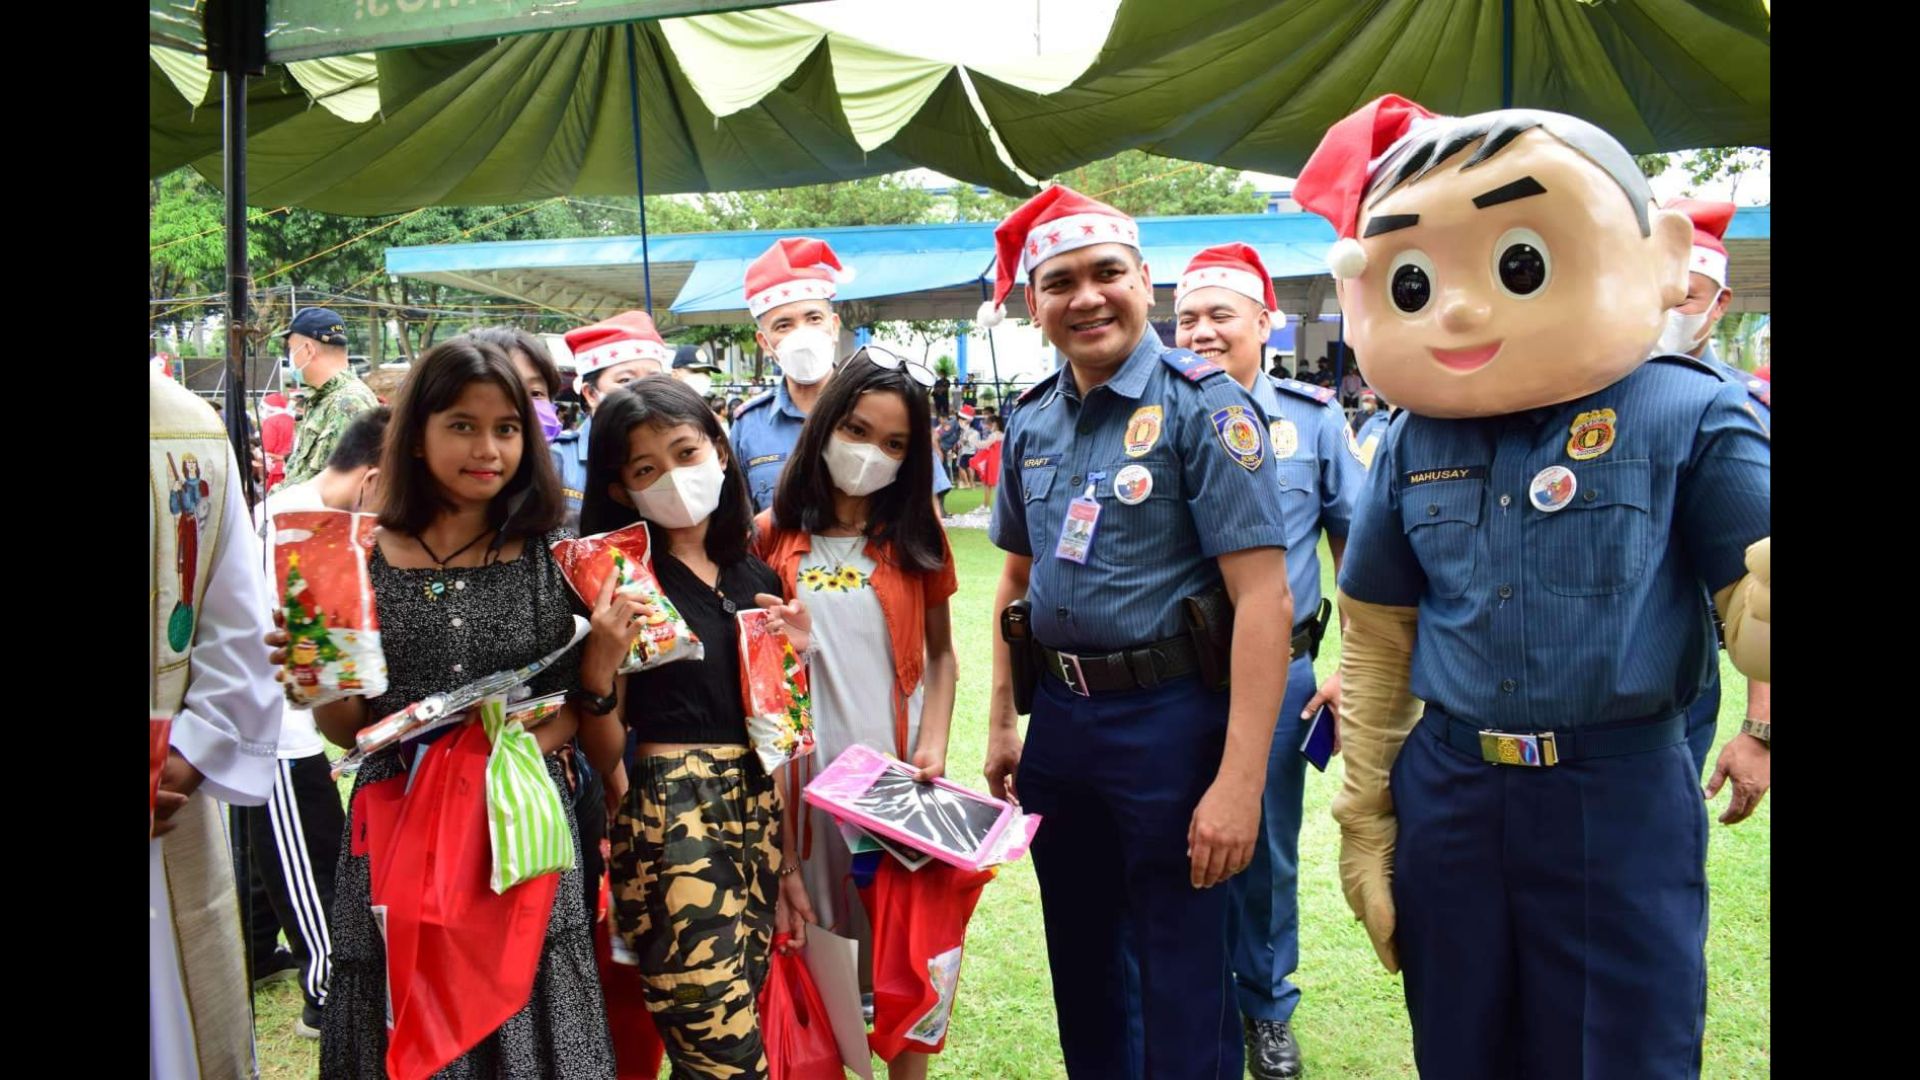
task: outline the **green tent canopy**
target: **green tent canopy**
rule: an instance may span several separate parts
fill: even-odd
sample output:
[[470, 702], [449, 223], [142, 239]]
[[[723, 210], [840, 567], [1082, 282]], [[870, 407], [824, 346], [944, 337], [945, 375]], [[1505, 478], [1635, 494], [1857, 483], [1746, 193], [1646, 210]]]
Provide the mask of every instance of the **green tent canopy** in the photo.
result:
[[[1030, 190], [1035, 180], [1135, 147], [1175, 158], [1294, 175], [1330, 124], [1380, 93], [1400, 92], [1438, 111], [1464, 113], [1515, 104], [1571, 112], [1597, 122], [1637, 152], [1770, 143], [1770, 25], [1763, 0], [1123, 0], [1099, 55], [1067, 82], [1029, 61], [979, 69], [902, 54], [808, 22], [805, 7], [718, 11], [750, 4], [691, 1], [563, 4], [510, 1], [447, 10], [585, 8], [583, 19], [632, 18], [635, 11], [702, 14], [326, 56], [328, 50], [385, 45], [350, 26], [355, 7], [275, 0], [268, 24], [281, 9], [342, 12], [331, 33], [311, 16], [301, 60], [272, 66], [249, 89], [249, 203], [371, 216], [433, 204], [504, 204], [560, 195], [631, 195], [640, 159], [649, 193], [738, 190], [799, 185], [924, 167], [1010, 193]], [[189, 164], [219, 180], [220, 114], [208, 105], [203, 61], [183, 51], [191, 0], [152, 0], [150, 175]], [[637, 80], [642, 139], [635, 155], [630, 80]], [[927, 35], [939, 35], [938, 17], [967, 18], [962, 5], [928, 18]], [[637, 65], [628, 64], [627, 25], [633, 26]], [[438, 42], [471, 30], [438, 28]]]

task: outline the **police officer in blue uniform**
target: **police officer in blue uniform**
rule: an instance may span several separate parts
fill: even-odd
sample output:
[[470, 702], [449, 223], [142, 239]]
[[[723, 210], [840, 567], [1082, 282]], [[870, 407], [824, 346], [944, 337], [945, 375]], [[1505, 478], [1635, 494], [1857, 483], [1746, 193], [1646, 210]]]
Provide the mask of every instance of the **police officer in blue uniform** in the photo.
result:
[[[1670, 201], [1666, 207], [1687, 214], [1694, 228], [1687, 299], [1669, 313], [1657, 351], [1694, 356], [1748, 391], [1750, 408], [1770, 429], [1770, 384], [1748, 372], [1740, 371], [1721, 361], [1712, 346], [1713, 332], [1730, 307], [1733, 293], [1729, 285], [1729, 257], [1722, 238], [1737, 209], [1732, 203], [1679, 199]], [[1707, 798], [1714, 798], [1730, 777], [1734, 783], [1728, 806], [1719, 820], [1732, 825], [1751, 815], [1770, 786], [1770, 684], [1749, 679], [1746, 716], [1741, 733], [1732, 738], [1722, 752], [1706, 788]], [[1721, 696], [1721, 668], [1716, 656], [1707, 666], [1706, 681], [1688, 716], [1688, 742], [1699, 772], [1704, 772], [1716, 735]]]
[[1324, 702], [1339, 708], [1338, 675], [1317, 690], [1313, 664], [1332, 606], [1322, 598], [1318, 541], [1324, 530], [1336, 570], [1341, 564], [1354, 503], [1366, 476], [1333, 389], [1261, 374], [1258, 363], [1278, 308], [1271, 280], [1256, 250], [1245, 244], [1227, 244], [1200, 252], [1188, 267], [1176, 290], [1176, 344], [1222, 367], [1249, 392], [1267, 419], [1272, 475], [1281, 493], [1288, 578], [1295, 618], [1285, 700], [1274, 729], [1262, 813], [1261, 837], [1248, 870], [1232, 879], [1232, 963], [1245, 1032], [1249, 1072], [1257, 1080], [1283, 1080], [1303, 1074], [1301, 1055], [1290, 1025], [1302, 993], [1289, 977], [1299, 966], [1297, 871], [1306, 764], [1300, 750], [1310, 720]]
[[1388, 970], [1402, 967], [1417, 1068], [1427, 1080], [1600, 1080], [1698, 1075], [1705, 1014], [1705, 815], [1684, 718], [1715, 645], [1700, 612], [1703, 588], [1727, 616], [1728, 652], [1746, 672], [1771, 670], [1759, 627], [1770, 611], [1770, 475], [1766, 436], [1739, 387], [1690, 357], [1648, 356], [1667, 309], [1681, 302], [1690, 229], [1683, 215], [1658, 209], [1635, 161], [1613, 137], [1572, 116], [1524, 109], [1444, 118], [1389, 95], [1334, 126], [1301, 173], [1294, 195], [1341, 233], [1329, 256], [1354, 349], [1371, 382], [1403, 407], [1370, 471], [1341, 572], [1344, 782], [1333, 809], [1342, 829], [1342, 888]]
[[[1058, 185], [1024, 205], [996, 229], [998, 292], [980, 320], [991, 327], [1016, 279], [1026, 282], [1028, 309], [1067, 362], [1020, 397], [1011, 413], [990, 537], [1007, 553], [995, 609], [1030, 601], [1030, 649], [996, 641], [986, 776], [991, 788], [1045, 817], [1032, 848], [1041, 894], [1063, 1056], [1071, 1078], [1239, 1076], [1244, 1058], [1226, 947], [1230, 890], [1220, 887], [1253, 860], [1274, 719], [1281, 709], [1292, 606], [1288, 595], [1280, 495], [1258, 406], [1218, 365], [1163, 346], [1146, 322], [1153, 291], [1131, 218]], [[1127, 1035], [1129, 1002], [1123, 935], [1138, 953], [1144, 1060], [1135, 1060]], [[1037, 661], [1027, 739], [1017, 731], [1015, 670]], [[1188, 632], [1188, 597], [1210, 631]], [[1221, 661], [1230, 662], [1231, 689], [1219, 689]]]
[[587, 464], [592, 412], [604, 397], [636, 379], [665, 373], [674, 358], [674, 349], [663, 342], [649, 314], [633, 310], [569, 332], [565, 335], [576, 373], [575, 388], [585, 403], [588, 416], [575, 431], [559, 433], [548, 446], [560, 478], [566, 505], [565, 529], [578, 534], [581, 499], [587, 480]]
[[[1362, 412], [1367, 414], [1354, 432], [1355, 452], [1363, 467], [1370, 468], [1373, 457], [1377, 452], [1393, 413], [1388, 403], [1381, 399], [1375, 389], [1363, 390], [1361, 397]], [[1371, 400], [1375, 407], [1370, 412], [1365, 408]]]
[[[808, 238], [783, 238], [748, 266], [745, 281], [747, 306], [758, 327], [755, 337], [761, 349], [778, 360], [782, 377], [776, 388], [744, 402], [735, 412], [729, 439], [745, 468], [756, 512], [770, 507], [781, 471], [797, 443], [808, 413], [818, 399], [838, 359], [840, 321], [831, 304], [839, 283], [852, 276], [826, 242]], [[936, 454], [935, 498], [951, 489], [951, 481]]]

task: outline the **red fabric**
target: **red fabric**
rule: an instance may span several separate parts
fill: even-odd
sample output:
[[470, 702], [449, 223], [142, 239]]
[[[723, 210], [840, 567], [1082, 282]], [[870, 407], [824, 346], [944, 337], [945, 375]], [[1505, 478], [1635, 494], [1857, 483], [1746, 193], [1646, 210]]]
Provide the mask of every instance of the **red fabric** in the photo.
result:
[[291, 454], [297, 423], [290, 413], [277, 413], [266, 416], [261, 423], [262, 449], [268, 461], [268, 484], [269, 490], [285, 477], [285, 458]]
[[[882, 858], [871, 885], [859, 891], [873, 927], [874, 1029], [868, 1039], [873, 1052], [889, 1062], [905, 1050], [934, 1054], [944, 1048], [953, 995], [957, 995], [959, 950], [963, 943], [968, 922], [986, 883], [994, 877], [994, 870], [967, 871], [935, 860], [912, 872], [894, 858]], [[943, 966], [938, 961], [951, 952], [951, 982], [945, 1004], [930, 972]], [[931, 1019], [939, 1029], [936, 1042], [906, 1038], [909, 1032]], [[930, 1018], [939, 1008], [945, 1015]]]
[[424, 1080], [481, 1042], [529, 1002], [560, 878], [553, 872], [494, 895], [489, 883], [492, 855], [485, 805], [485, 767], [491, 746], [483, 726], [474, 722], [430, 745], [413, 770], [410, 791], [402, 778], [364, 788], [355, 801], [370, 858], [372, 904], [386, 907], [387, 975], [393, 1009], [386, 1063], [390, 1080]]
[[1341, 239], [1354, 237], [1361, 204], [1373, 163], [1407, 132], [1415, 119], [1430, 118], [1435, 114], [1399, 95], [1386, 94], [1331, 126], [1297, 178], [1291, 195], [1300, 206], [1329, 220]]
[[656, 1080], [664, 1054], [664, 1046], [645, 1003], [643, 987], [638, 967], [612, 961], [609, 876], [603, 875], [600, 888], [599, 915], [594, 927], [596, 958], [615, 1058], [617, 1080]]
[[154, 817], [162, 771], [169, 754], [171, 718], [150, 716], [150, 837], [154, 824]]
[[804, 280], [831, 283], [847, 280], [851, 276], [842, 265], [836, 254], [826, 242], [812, 238], [791, 237], [778, 240], [750, 264], [745, 275], [745, 295], [748, 301], [768, 290], [791, 282]]
[[564, 335], [568, 349], [574, 357], [576, 374], [583, 377], [613, 365], [639, 359], [652, 359], [664, 365], [671, 365], [675, 350], [665, 344], [650, 316], [643, 311], [626, 311], [591, 325], [570, 330]]
[[1176, 290], [1178, 294], [1220, 283], [1206, 280], [1205, 272], [1211, 270], [1235, 270], [1250, 274], [1258, 279], [1263, 295], [1250, 297], [1262, 303], [1268, 312], [1279, 311], [1277, 297], [1270, 277], [1256, 249], [1246, 244], [1236, 242], [1207, 248], [1198, 253], [1188, 265]]
[[1754, 376], [1770, 383], [1771, 375], [1770, 364], [1764, 364], [1756, 367], [1753, 371]]
[[1665, 208], [1679, 211], [1687, 215], [1694, 225], [1693, 246], [1702, 247], [1723, 255], [1727, 254], [1723, 241], [1724, 234], [1736, 212], [1735, 203], [1677, 198], [1666, 203]]
[[982, 481], [986, 485], [990, 487], [997, 485], [1003, 448], [1005, 444], [1002, 440], [979, 449], [970, 460], [970, 467]]
[[784, 949], [789, 935], [781, 934], [775, 936], [770, 972], [759, 1002], [761, 1032], [771, 1080], [844, 1080], [845, 1074], [841, 1056], [823, 1003], [800, 954]]
[[[1005, 300], [1015, 286], [1026, 282], [1027, 275], [1022, 266], [1023, 252], [1036, 243], [1035, 234], [1045, 225], [1065, 217], [1084, 214], [1099, 214], [1126, 222], [1131, 237], [1137, 237], [1137, 230], [1131, 217], [1109, 205], [1082, 194], [1064, 185], [1056, 184], [1045, 189], [1010, 214], [995, 228], [996, 278], [992, 302], [997, 307], [1004, 307]], [[1138, 245], [1134, 239], [1121, 240], [1114, 241]]]

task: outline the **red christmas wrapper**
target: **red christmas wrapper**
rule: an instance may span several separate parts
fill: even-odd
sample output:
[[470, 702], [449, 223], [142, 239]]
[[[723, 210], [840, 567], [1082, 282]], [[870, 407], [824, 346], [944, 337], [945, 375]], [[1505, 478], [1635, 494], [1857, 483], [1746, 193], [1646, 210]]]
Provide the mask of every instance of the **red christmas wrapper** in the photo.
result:
[[308, 708], [348, 696], [376, 696], [386, 691], [388, 680], [368, 566], [376, 515], [330, 510], [281, 512], [272, 517], [274, 564], [289, 640], [285, 683], [289, 700]]
[[816, 742], [810, 710], [810, 694], [807, 672], [785, 635], [768, 630], [766, 609], [743, 610], [737, 615], [742, 693], [749, 739], [769, 775], [789, 760], [812, 753]]
[[658, 584], [651, 565], [648, 532], [643, 522], [613, 532], [553, 543], [551, 550], [556, 562], [581, 601], [591, 609], [610, 574], [615, 576], [616, 590], [653, 605], [655, 611], [619, 671], [627, 674], [677, 660], [703, 658], [704, 647]]

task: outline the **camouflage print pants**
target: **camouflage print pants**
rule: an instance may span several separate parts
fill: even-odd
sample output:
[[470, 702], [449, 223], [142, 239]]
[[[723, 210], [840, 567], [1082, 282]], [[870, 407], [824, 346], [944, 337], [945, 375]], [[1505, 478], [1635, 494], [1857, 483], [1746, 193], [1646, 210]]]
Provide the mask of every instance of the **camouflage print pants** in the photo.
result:
[[767, 973], [780, 858], [780, 815], [777, 788], [748, 747], [715, 746], [644, 757], [637, 761], [626, 802], [610, 830], [615, 926], [637, 955], [650, 1011], [673, 1063], [673, 1080], [744, 1078], [763, 1080], [769, 1074], [758, 1024], [756, 997]]

